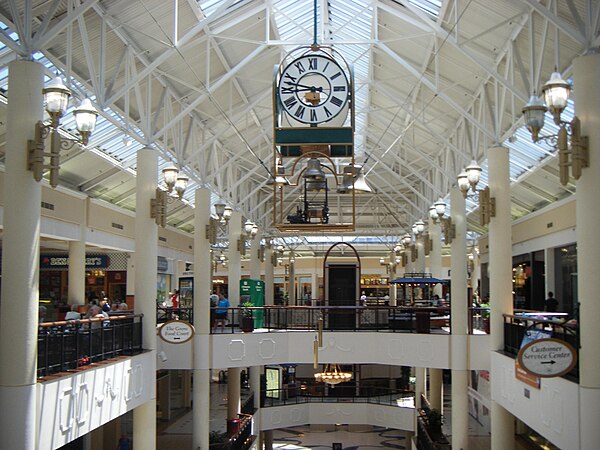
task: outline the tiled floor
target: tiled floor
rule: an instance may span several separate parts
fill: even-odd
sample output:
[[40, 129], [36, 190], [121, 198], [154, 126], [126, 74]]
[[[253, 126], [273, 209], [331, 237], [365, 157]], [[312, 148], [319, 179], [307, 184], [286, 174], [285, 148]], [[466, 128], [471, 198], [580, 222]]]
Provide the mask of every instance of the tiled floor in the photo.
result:
[[[332, 443], [341, 443], [342, 449], [347, 450], [378, 448], [404, 449], [406, 444], [404, 432], [400, 430], [388, 429], [378, 427], [338, 425], [326, 426], [306, 426], [276, 430], [274, 432], [274, 448], [281, 450], [332, 448]], [[191, 449], [192, 413], [189, 411], [181, 413], [168, 424], [163, 424], [159, 429], [157, 444], [158, 450], [184, 450]], [[226, 431], [227, 397], [227, 384], [211, 383], [211, 404], [210, 425], [212, 431]], [[481, 431], [481, 426], [474, 420], [470, 420], [470, 437], [471, 450], [482, 450], [490, 448], [489, 434]], [[445, 401], [445, 416], [449, 418], [451, 413], [449, 402]], [[449, 419], [444, 426], [444, 431], [449, 434], [451, 426]], [[248, 395], [246, 391], [242, 390], [242, 397]], [[448, 385], [446, 392], [451, 392]]]

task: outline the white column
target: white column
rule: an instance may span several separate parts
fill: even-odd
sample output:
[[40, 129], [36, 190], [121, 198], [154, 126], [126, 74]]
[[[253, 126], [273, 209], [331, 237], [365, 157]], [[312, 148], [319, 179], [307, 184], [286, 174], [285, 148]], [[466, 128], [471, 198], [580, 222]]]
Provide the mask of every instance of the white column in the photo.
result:
[[82, 305], [86, 304], [85, 291], [85, 263], [86, 255], [85, 232], [85, 226], [80, 226], [82, 236], [82, 240], [69, 242], [69, 255], [68, 278], [68, 304], [71, 305], [77, 304]]
[[[441, 247], [442, 249], [441, 240], [441, 232], [440, 225], [434, 223], [432, 219], [429, 219], [429, 235], [432, 244], [430, 254], [429, 256], [430, 270], [432, 277], [442, 279], [442, 262]], [[433, 292], [442, 298], [442, 284], [438, 284], [434, 286]]]
[[[144, 349], [149, 350], [154, 354], [156, 349], [156, 308], [158, 227], [154, 219], [150, 215], [150, 204], [156, 193], [158, 170], [158, 155], [156, 150], [146, 147], [137, 152], [136, 201], [134, 270], [135, 274], [135, 314], [144, 314], [142, 344]], [[156, 449], [156, 398], [153, 390], [151, 400], [134, 409], [133, 434], [133, 439], [137, 448]], [[156, 377], [155, 358], [152, 357], [153, 365], [145, 376], [155, 380], [151, 383], [154, 387]]]
[[416, 244], [414, 245], [417, 250], [417, 258], [415, 262], [415, 271], [421, 273], [425, 273], [425, 261], [424, 242], [422, 236], [415, 239]]
[[27, 140], [34, 137], [35, 123], [43, 118], [42, 103], [43, 65], [28, 61], [14, 61], [9, 64], [8, 106], [6, 117], [7, 127], [5, 152], [2, 260], [2, 300], [0, 307], [0, 401], [4, 411], [0, 414], [0, 428], [3, 432], [2, 445], [6, 448], [27, 450], [36, 448], [36, 401], [37, 337], [39, 289], [39, 247], [41, 186], [33, 179], [32, 172], [27, 170]]
[[[232, 307], [237, 306], [240, 301], [240, 290], [239, 286], [241, 277], [241, 257], [240, 253], [237, 249], [237, 242], [241, 235], [242, 229], [242, 214], [238, 211], [234, 211], [231, 216], [229, 222], [229, 250], [228, 279], [228, 297]], [[237, 418], [240, 411], [240, 368], [230, 368], [228, 371], [227, 385], [228, 397], [228, 410], [227, 419], [229, 420]], [[236, 320], [241, 321], [240, 317], [236, 315]]]
[[[490, 320], [491, 350], [495, 352], [504, 348], [503, 314], [513, 314], [512, 283], [512, 251], [509, 168], [509, 152], [507, 148], [499, 146], [488, 149], [489, 184], [490, 195], [496, 199], [496, 217], [492, 218], [489, 225], [489, 257], [490, 287]], [[512, 415], [492, 399], [491, 404], [491, 426], [492, 450], [501, 450], [514, 447], [514, 421]], [[501, 381], [492, 377], [492, 383]]]
[[238, 242], [242, 232], [242, 214], [238, 211], [233, 211], [228, 224], [229, 226], [228, 272], [228, 298], [232, 307], [237, 307], [240, 300], [240, 294], [239, 285], [241, 277], [241, 255], [237, 248]]
[[415, 375], [415, 408], [414, 425], [415, 435], [418, 429], [417, 425], [418, 409], [422, 408], [421, 399], [421, 395], [426, 393], [425, 384], [425, 367], [414, 367]]
[[241, 369], [236, 367], [237, 368], [229, 368], [228, 371], [227, 396], [228, 403], [227, 414], [227, 419], [229, 420], [238, 418], [238, 415], [241, 411], [241, 377], [240, 379]]
[[[397, 266], [396, 263], [396, 253], [392, 250], [389, 255], [390, 264], [389, 267], [389, 282], [397, 278], [396, 275]], [[395, 284], [388, 284], [389, 292], [388, 291], [389, 299], [389, 306], [396, 306], [397, 302]]]
[[[435, 368], [428, 368], [429, 375], [429, 379], [430, 383], [429, 390], [429, 399], [432, 409], [436, 409], [443, 414], [443, 370]], [[454, 385], [454, 378], [452, 381]]]
[[[127, 263], [126, 286], [126, 296], [135, 296], [135, 253], [127, 253]], [[131, 307], [131, 305], [128, 306]]]
[[289, 261], [289, 272], [288, 295], [288, 306], [296, 306], [296, 294], [295, 267], [295, 263], [291, 258]]
[[452, 448], [468, 449], [468, 396], [467, 392], [468, 382], [468, 346], [467, 342], [468, 324], [467, 257], [466, 235], [467, 229], [465, 198], [458, 187], [452, 187], [451, 192], [451, 219], [455, 229], [455, 235], [451, 244], [451, 323], [451, 357], [452, 379], [451, 391], [452, 399]]
[[261, 262], [259, 258], [259, 254], [261, 239], [261, 235], [260, 233], [250, 240], [251, 245], [250, 250], [250, 278], [254, 280], [261, 280]]
[[273, 244], [271, 244], [266, 246], [265, 251], [265, 291], [265, 305], [274, 305], [274, 267], [272, 263], [273, 248]]
[[405, 273], [411, 273], [415, 272], [415, 264], [412, 260], [412, 247], [409, 247], [406, 251], [407, 259], [407, 263], [405, 267]]
[[[556, 265], [555, 260], [555, 248], [544, 248], [545, 274], [545, 293], [552, 292], [557, 293], [556, 284], [555, 270]], [[558, 293], [557, 298], [563, 298]], [[558, 311], [564, 311], [561, 307]], [[579, 202], [579, 198], [577, 201]]]
[[254, 407], [255, 409], [253, 429], [253, 434], [257, 436], [256, 449], [262, 449], [261, 422], [260, 400], [261, 398], [261, 386], [260, 379], [263, 366], [253, 366], [249, 368], [250, 388], [254, 395]]
[[[318, 270], [317, 270], [311, 274], [311, 299], [314, 300], [318, 300], [319, 296]], [[315, 257], [315, 260], [319, 259]]]
[[600, 192], [600, 96], [597, 85], [600, 74], [600, 54], [590, 54], [574, 59], [574, 76], [576, 113], [582, 124], [582, 134], [589, 137], [589, 167], [584, 169], [581, 177], [577, 182], [577, 200], [576, 211], [578, 266], [578, 299], [580, 303], [579, 318], [580, 342], [579, 358], [580, 420], [580, 449], [597, 448], [600, 441], [600, 357], [597, 346], [600, 341], [600, 306], [597, 300], [598, 294], [597, 267], [600, 260], [600, 243], [597, 237], [597, 228], [600, 221], [600, 212], [598, 206], [598, 192]]
[[194, 338], [193, 405], [192, 449], [209, 450], [210, 425], [208, 420], [210, 413], [210, 355], [205, 351], [210, 347], [203, 344], [209, 340], [210, 330], [209, 292], [211, 285], [210, 275], [211, 265], [210, 242], [206, 239], [205, 230], [209, 222], [210, 212], [210, 191], [204, 188], [196, 189], [195, 196], [194, 229], [198, 231], [194, 233], [194, 292], [193, 315], [196, 334]]

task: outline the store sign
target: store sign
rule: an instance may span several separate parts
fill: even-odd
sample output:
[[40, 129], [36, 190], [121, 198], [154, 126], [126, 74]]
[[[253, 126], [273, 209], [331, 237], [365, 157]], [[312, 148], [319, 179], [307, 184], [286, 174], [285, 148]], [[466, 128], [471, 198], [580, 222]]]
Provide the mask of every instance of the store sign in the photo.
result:
[[541, 377], [558, 377], [564, 375], [572, 370], [576, 363], [577, 357], [575, 350], [569, 343], [558, 339], [550, 338], [546, 339], [539, 339], [531, 342], [520, 349], [517, 358], [520, 366], [529, 373]]
[[173, 344], [181, 344], [191, 340], [194, 334], [194, 329], [192, 325], [186, 321], [172, 320], [162, 324], [159, 330], [159, 337], [166, 342]]
[[[40, 269], [55, 268], [68, 268], [69, 264], [69, 256], [62, 256], [40, 255]], [[85, 261], [86, 268], [105, 268], [109, 266], [110, 262], [108, 255], [100, 255], [96, 256], [86, 256]]]
[[537, 389], [540, 389], [541, 383], [541, 379], [536, 375], [531, 374], [522, 368], [517, 359], [515, 362], [515, 377], [519, 380], [528, 385]]
[[166, 258], [159, 256], [157, 258], [157, 271], [160, 272], [167, 272], [168, 270], [168, 261]]

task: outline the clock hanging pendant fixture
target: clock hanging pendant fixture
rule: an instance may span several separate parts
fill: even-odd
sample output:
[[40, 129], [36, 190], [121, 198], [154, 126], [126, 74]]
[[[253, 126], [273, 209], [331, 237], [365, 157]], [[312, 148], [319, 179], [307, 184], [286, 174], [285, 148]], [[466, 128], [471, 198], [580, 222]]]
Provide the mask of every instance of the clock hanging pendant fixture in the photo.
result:
[[[355, 229], [355, 203], [353, 190], [342, 205], [333, 210], [329, 206], [329, 192], [350, 192], [346, 190], [339, 190], [343, 180], [343, 173], [338, 173], [339, 164], [354, 164], [354, 93], [352, 68], [333, 45], [319, 45], [317, 41], [317, 0], [314, 1], [314, 40], [312, 44], [299, 47], [288, 52], [276, 68], [273, 82], [274, 160], [276, 166], [273, 173], [284, 174], [289, 184], [278, 183], [273, 179], [274, 197], [274, 226], [281, 231], [350, 231]], [[312, 180], [311, 173], [316, 167], [324, 175], [318, 180]]]

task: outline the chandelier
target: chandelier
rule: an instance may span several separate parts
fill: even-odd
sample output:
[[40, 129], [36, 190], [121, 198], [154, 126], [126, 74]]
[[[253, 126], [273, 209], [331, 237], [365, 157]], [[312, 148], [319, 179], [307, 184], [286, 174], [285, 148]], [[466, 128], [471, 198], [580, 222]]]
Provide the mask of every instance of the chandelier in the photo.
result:
[[349, 372], [342, 372], [338, 364], [326, 364], [323, 372], [315, 373], [315, 379], [320, 382], [324, 382], [332, 385], [336, 385], [342, 382], [348, 381], [352, 378], [352, 374]]

